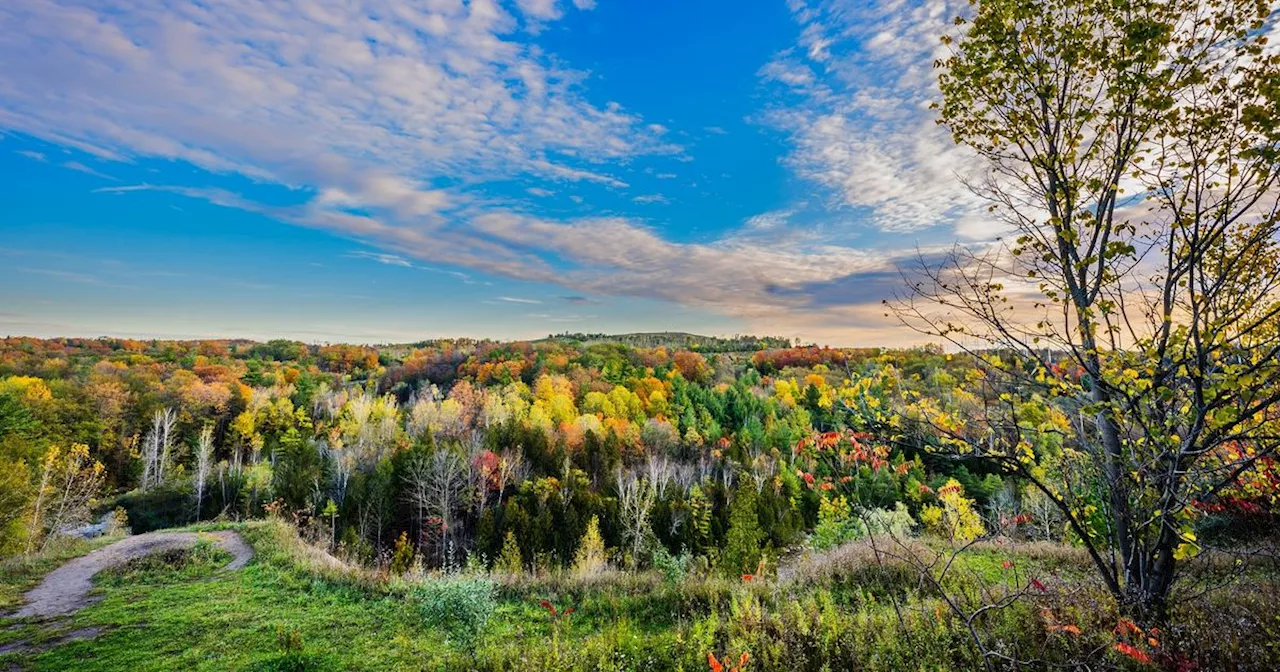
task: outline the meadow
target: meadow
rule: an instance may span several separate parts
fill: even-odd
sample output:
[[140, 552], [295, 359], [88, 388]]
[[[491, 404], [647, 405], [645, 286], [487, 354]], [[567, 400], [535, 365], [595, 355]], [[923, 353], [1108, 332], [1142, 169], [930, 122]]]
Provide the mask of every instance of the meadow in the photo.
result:
[[[887, 540], [879, 558], [873, 542], [854, 543], [822, 555], [798, 560], [790, 577], [744, 580], [695, 574], [605, 572], [588, 578], [565, 573], [511, 576], [475, 570], [446, 576], [392, 577], [338, 563], [300, 541], [288, 523], [271, 521], [235, 525], [258, 550], [257, 561], [241, 572], [218, 572], [223, 557], [211, 546], [135, 561], [99, 576], [96, 582], [103, 601], [54, 626], [23, 624], [4, 630], [0, 647], [23, 638], [38, 648], [61, 633], [96, 628], [97, 637], [0, 659], [21, 669], [169, 670], [526, 669], [621, 670], [715, 670], [709, 652], [728, 669], [964, 670], [984, 667], [962, 616], [934, 591], [922, 587], [915, 570], [897, 556], [908, 551]], [[979, 627], [995, 649], [1036, 667], [1065, 666], [1095, 669], [1157, 669], [1116, 651], [1114, 625], [1121, 619], [1098, 586], [1090, 584], [1088, 564], [1077, 551], [1041, 543], [993, 542], [976, 545], [945, 582], [953, 600], [1012, 585], [1007, 560], [1045, 585], [1045, 591], [983, 617]], [[1178, 612], [1179, 627], [1131, 640], [1160, 667], [1187, 669], [1275, 669], [1277, 623], [1271, 606], [1277, 596], [1273, 570], [1260, 566], [1248, 571], [1251, 589], [1224, 589]], [[41, 567], [6, 565], [2, 576], [5, 589], [29, 584]], [[922, 556], [939, 550], [923, 546], [909, 551]], [[433, 599], [449, 606], [441, 613], [433, 609]]]

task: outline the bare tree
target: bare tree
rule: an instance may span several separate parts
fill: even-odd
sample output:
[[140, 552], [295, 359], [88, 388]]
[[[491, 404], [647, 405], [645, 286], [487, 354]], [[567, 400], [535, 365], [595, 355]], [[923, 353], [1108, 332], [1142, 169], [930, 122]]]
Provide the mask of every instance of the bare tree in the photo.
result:
[[196, 470], [194, 475], [195, 487], [195, 520], [200, 521], [202, 505], [205, 496], [206, 484], [210, 474], [213, 449], [213, 427], [206, 426], [201, 432], [197, 440], [196, 463]]
[[644, 467], [645, 476], [654, 489], [658, 501], [665, 499], [667, 487], [674, 480], [676, 473], [676, 465], [665, 455], [651, 453]]
[[142, 486], [143, 490], [153, 488], [163, 483], [169, 464], [173, 437], [172, 433], [177, 420], [176, 412], [171, 407], [155, 410], [152, 419], [151, 428], [144, 439], [142, 453], [144, 468]]
[[502, 504], [501, 497], [502, 493], [508, 486], [517, 485], [527, 480], [531, 467], [525, 462], [522, 450], [518, 446], [516, 450], [504, 450], [499, 457], [499, 480], [501, 484], [498, 505]]
[[650, 525], [649, 516], [656, 499], [657, 491], [649, 480], [641, 477], [634, 472], [619, 468], [615, 474], [615, 481], [618, 493], [620, 523], [623, 528], [623, 538], [630, 547], [629, 555], [632, 567], [636, 567], [652, 533]]
[[451, 542], [455, 533], [456, 516], [464, 507], [467, 488], [467, 471], [465, 461], [456, 453], [446, 450], [438, 450], [428, 455], [418, 455], [412, 458], [405, 475], [409, 501], [414, 506], [417, 525], [422, 539], [428, 539], [427, 530], [432, 529], [436, 532], [431, 540], [436, 547], [437, 556], [442, 566], [448, 565], [453, 559], [453, 546]]

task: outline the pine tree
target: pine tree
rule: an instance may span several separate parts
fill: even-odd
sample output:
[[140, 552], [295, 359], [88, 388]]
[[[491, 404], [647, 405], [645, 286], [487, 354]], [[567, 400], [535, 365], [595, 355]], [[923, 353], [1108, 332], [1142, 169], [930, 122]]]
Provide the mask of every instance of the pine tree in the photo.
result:
[[760, 562], [764, 535], [760, 527], [756, 507], [756, 491], [749, 485], [744, 485], [736, 491], [730, 510], [730, 522], [726, 540], [726, 545], [721, 560], [721, 567], [727, 574], [754, 573]]
[[520, 574], [523, 570], [524, 563], [519, 546], [512, 531], [508, 529], [506, 533], [501, 554], [494, 566], [496, 572], [514, 575]]

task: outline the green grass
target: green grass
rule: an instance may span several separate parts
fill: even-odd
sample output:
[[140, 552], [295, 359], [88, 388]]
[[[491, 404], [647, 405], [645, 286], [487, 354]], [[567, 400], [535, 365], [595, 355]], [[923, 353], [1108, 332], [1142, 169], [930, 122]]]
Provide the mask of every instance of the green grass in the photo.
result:
[[[873, 570], [860, 566], [834, 569], [825, 586], [703, 577], [674, 585], [655, 574], [618, 574], [587, 581], [561, 575], [499, 583], [496, 608], [480, 638], [472, 642], [425, 624], [410, 581], [384, 581], [367, 574], [347, 575], [314, 559], [282, 523], [256, 523], [237, 527], [259, 553], [253, 562], [241, 571], [219, 571], [227, 556], [210, 544], [133, 561], [97, 577], [101, 600], [53, 628], [20, 623], [15, 630], [0, 630], [0, 643], [23, 639], [54, 644], [59, 633], [95, 626], [105, 630], [97, 639], [65, 643], [41, 652], [0, 656], [0, 667], [47, 670], [356, 670], [481, 669], [706, 670], [706, 652], [735, 655], [749, 650], [755, 662], [748, 669], [850, 669], [967, 669], [975, 663], [964, 632], [935, 599], [892, 585], [902, 574], [889, 574], [878, 584]], [[1039, 605], [1028, 604], [998, 614], [991, 630], [1028, 651], [1048, 643], [1060, 647], [1059, 659], [1088, 655], [1109, 637], [1105, 608], [1075, 607], [1089, 635], [1077, 642], [1049, 638], [1037, 620]], [[998, 577], [1004, 558], [1015, 557], [1023, 571], [1066, 574], [1081, 571], [1074, 554], [1032, 549], [1026, 552], [984, 545], [963, 559], [965, 572], [985, 578]], [[79, 549], [5, 570], [3, 589], [15, 594]], [[544, 599], [576, 613], [555, 623], [538, 603]]]

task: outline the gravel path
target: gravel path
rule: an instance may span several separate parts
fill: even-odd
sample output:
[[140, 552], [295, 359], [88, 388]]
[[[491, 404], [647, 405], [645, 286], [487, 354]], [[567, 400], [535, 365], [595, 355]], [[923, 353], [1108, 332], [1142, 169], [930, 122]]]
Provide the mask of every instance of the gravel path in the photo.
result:
[[48, 574], [38, 586], [25, 594], [27, 603], [12, 616], [48, 618], [71, 613], [91, 603], [89, 594], [93, 587], [91, 579], [99, 571], [151, 553], [192, 546], [203, 536], [214, 537], [220, 547], [233, 555], [233, 559], [224, 569], [240, 569], [252, 559], [254, 552], [238, 533], [231, 531], [217, 531], [206, 533], [180, 532], [156, 532], [132, 536], [73, 560]]

